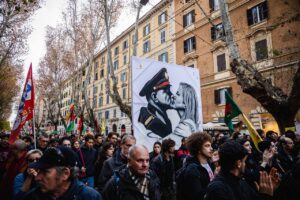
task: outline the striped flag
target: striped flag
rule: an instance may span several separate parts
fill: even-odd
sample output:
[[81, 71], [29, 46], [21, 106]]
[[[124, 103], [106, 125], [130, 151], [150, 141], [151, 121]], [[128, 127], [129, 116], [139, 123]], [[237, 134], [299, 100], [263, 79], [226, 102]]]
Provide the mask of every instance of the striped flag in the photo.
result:
[[26, 122], [32, 119], [33, 119], [34, 105], [34, 89], [32, 73], [32, 63], [29, 68], [29, 69], [24, 87], [23, 92], [18, 110], [18, 111], [9, 139], [9, 143], [11, 144], [15, 142], [15, 141], [18, 137], [22, 128]]

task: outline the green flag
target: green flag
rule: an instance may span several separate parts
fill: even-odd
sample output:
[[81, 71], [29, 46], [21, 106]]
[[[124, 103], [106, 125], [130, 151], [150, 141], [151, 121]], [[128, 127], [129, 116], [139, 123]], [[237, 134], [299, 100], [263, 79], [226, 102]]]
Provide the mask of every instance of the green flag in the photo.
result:
[[236, 102], [235, 102], [227, 91], [225, 91], [225, 97], [226, 101], [225, 110], [225, 119], [224, 117], [225, 122], [227, 125], [229, 129], [231, 135], [234, 131], [233, 125], [231, 120], [242, 113], [238, 106], [237, 106]]

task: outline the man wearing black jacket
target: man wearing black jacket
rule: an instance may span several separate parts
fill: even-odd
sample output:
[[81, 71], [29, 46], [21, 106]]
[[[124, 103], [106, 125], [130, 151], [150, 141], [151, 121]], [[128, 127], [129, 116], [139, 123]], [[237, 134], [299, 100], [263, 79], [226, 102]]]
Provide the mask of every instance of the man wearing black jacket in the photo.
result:
[[248, 156], [248, 152], [242, 145], [235, 141], [230, 141], [225, 143], [220, 147], [219, 152], [219, 163], [221, 167], [221, 171], [208, 186], [206, 195], [205, 196], [205, 200], [255, 200], [272, 199], [273, 193], [273, 185], [271, 180], [271, 176], [264, 172], [260, 172], [259, 193], [254, 190], [242, 177], [245, 170], [245, 162]]
[[135, 144], [136, 142], [135, 136], [127, 134], [122, 137], [121, 143], [120, 150], [117, 150], [111, 158], [107, 159], [104, 163], [98, 179], [99, 180], [97, 185], [99, 190], [102, 191], [103, 188], [107, 182], [111, 177], [114, 173], [114, 171], [115, 171], [119, 170], [122, 166], [127, 164], [127, 160], [129, 148]]
[[148, 151], [146, 147], [142, 145], [135, 145], [130, 148], [128, 156], [128, 164], [122, 167], [119, 171], [115, 171], [115, 174], [111, 178], [104, 188], [103, 193], [105, 200], [160, 200], [159, 181], [156, 175], [153, 171], [149, 169], [149, 155]]
[[211, 136], [206, 133], [195, 133], [187, 138], [186, 143], [187, 148], [191, 156], [187, 157], [181, 172], [177, 176], [177, 200], [198, 200], [203, 198], [206, 192], [207, 187], [209, 183], [214, 177], [213, 168], [208, 161], [212, 156], [213, 150], [211, 144]]

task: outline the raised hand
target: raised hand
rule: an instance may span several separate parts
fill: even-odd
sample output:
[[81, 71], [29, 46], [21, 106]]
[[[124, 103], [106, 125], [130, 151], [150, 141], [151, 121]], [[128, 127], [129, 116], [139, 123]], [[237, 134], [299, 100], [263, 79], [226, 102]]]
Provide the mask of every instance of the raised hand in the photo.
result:
[[271, 178], [271, 176], [266, 173], [268, 172], [263, 171], [259, 173], [261, 174], [260, 175], [259, 186], [258, 184], [259, 188], [259, 192], [262, 193], [272, 196], [273, 196], [274, 188], [273, 189], [273, 184]]

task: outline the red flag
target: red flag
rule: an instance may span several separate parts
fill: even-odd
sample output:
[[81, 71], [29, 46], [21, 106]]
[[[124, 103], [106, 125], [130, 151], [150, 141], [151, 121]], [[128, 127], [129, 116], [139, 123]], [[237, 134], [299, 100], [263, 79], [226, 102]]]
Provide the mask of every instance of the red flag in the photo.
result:
[[9, 140], [10, 145], [11, 144], [15, 142], [15, 141], [18, 137], [22, 128], [26, 122], [27, 121], [32, 119], [33, 117], [34, 103], [34, 88], [32, 76], [32, 64], [31, 64], [28, 72], [22, 95], [21, 100], [16, 118], [13, 126]]
[[83, 128], [83, 114], [81, 114], [79, 120], [78, 124], [77, 129], [78, 130], [80, 135], [81, 135]]

